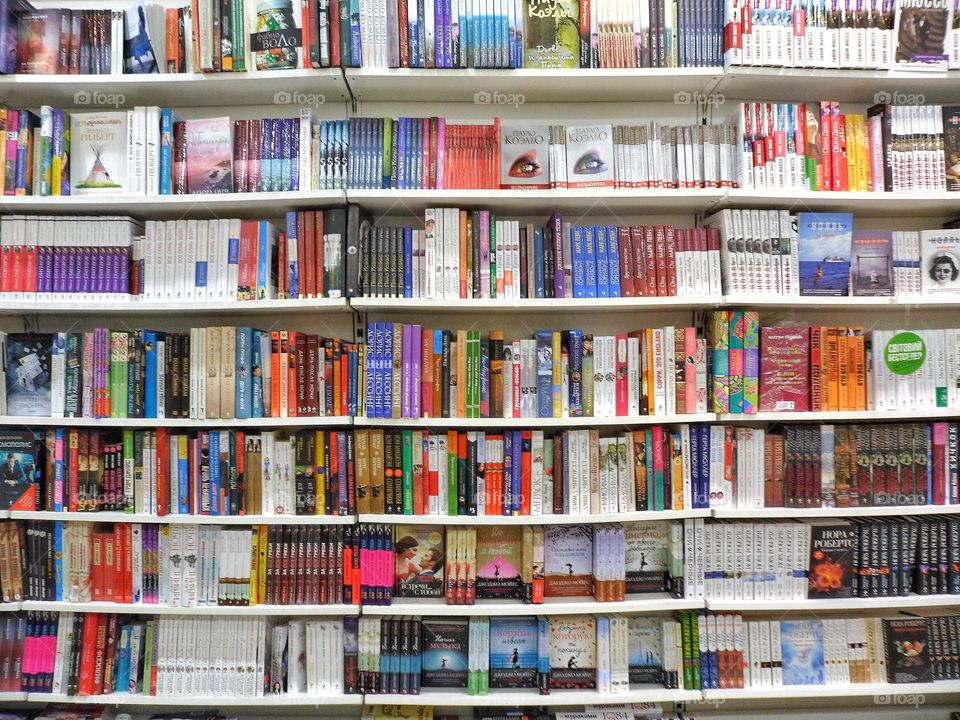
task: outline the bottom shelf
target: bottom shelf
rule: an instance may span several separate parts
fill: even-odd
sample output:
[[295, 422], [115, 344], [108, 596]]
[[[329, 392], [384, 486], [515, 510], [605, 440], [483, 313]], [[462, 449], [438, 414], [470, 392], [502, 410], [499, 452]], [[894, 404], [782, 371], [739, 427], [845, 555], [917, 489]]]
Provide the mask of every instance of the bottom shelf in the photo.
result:
[[591, 690], [556, 690], [547, 695], [540, 695], [536, 690], [528, 689], [504, 690], [492, 690], [486, 695], [468, 695], [463, 691], [454, 691], [430, 688], [423, 689], [419, 695], [365, 695], [366, 705], [410, 705], [463, 707], [568, 706], [637, 703], [669, 703], [694, 702], [702, 699], [701, 692], [654, 687], [634, 686], [628, 693], [606, 694]]

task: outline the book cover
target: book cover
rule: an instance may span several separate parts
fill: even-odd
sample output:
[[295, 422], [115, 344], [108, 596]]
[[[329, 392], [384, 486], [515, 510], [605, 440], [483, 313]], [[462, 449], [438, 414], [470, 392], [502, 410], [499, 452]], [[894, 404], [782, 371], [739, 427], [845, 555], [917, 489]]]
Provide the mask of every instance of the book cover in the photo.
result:
[[231, 133], [232, 123], [229, 117], [220, 117], [185, 121], [187, 192], [191, 194], [210, 194], [229, 193], [233, 191], [232, 178], [232, 168], [233, 162]]
[[129, 193], [131, 189], [127, 175], [128, 152], [127, 115], [125, 111], [70, 113], [71, 148], [70, 169], [70, 179], [73, 195], [115, 195]]
[[549, 165], [549, 126], [540, 125], [503, 123], [500, 127], [500, 189], [549, 189], [550, 170]]
[[780, 621], [780, 626], [783, 685], [824, 685], [824, 669], [823, 626], [821, 620], [804, 620], [802, 621]]
[[946, 41], [950, 25], [951, 5], [950, 0], [898, 0], [896, 4], [895, 29], [896, 48], [894, 62], [898, 69], [930, 71], [946, 71], [948, 66], [948, 55], [946, 51]]
[[655, 617], [630, 617], [628, 621], [628, 646], [629, 678], [630, 683], [647, 684], [660, 684], [664, 682], [663, 672], [664, 656], [662, 619]]
[[808, 599], [834, 598], [851, 598], [855, 555], [858, 543], [857, 527], [850, 522], [838, 520], [832, 521], [810, 521], [811, 533], [808, 580]]
[[920, 232], [921, 252], [921, 294], [932, 295], [960, 292], [960, 230], [924, 230]]
[[625, 523], [625, 539], [626, 593], [665, 592], [668, 587], [668, 550], [671, 527], [670, 523], [657, 521]]
[[425, 619], [422, 623], [422, 687], [466, 688], [468, 668], [468, 621], [464, 619]]
[[587, 525], [579, 526], [552, 526], [545, 528], [545, 597], [570, 597], [587, 596], [592, 594], [592, 526]]
[[51, 417], [51, 363], [54, 339], [53, 334], [28, 334], [10, 333], [6, 339], [6, 363], [5, 368], [6, 382], [7, 414], [13, 416]]
[[394, 541], [396, 591], [397, 597], [424, 597], [437, 598], [441, 596], [444, 584], [444, 528], [440, 526], [396, 525]]
[[0, 509], [5, 511], [11, 509], [32, 511], [37, 509], [37, 497], [35, 481], [38, 467], [39, 437], [35, 432], [21, 430], [0, 430]]
[[579, 31], [579, 13], [580, 3], [576, 0], [527, 0], [523, 3], [524, 9], [523, 33], [524, 51], [523, 67], [530, 68], [550, 69], [554, 68], [571, 69], [578, 68], [580, 64], [581, 41]]
[[566, 169], [569, 188], [582, 188], [613, 187], [614, 183], [613, 141], [612, 126], [608, 124], [588, 125], [567, 126], [566, 131]]
[[478, 598], [507, 598], [520, 599], [522, 595], [521, 569], [523, 565], [523, 528], [518, 526], [478, 526], [477, 531], [477, 568], [476, 593]]
[[760, 385], [759, 408], [760, 412], [795, 412], [810, 410], [810, 331], [808, 327], [786, 326], [782, 327], [761, 327], [760, 332]]
[[893, 245], [893, 235], [891, 230], [855, 230], [852, 236], [852, 248], [850, 274], [850, 288], [853, 296], [892, 296], [894, 292], [892, 251]]
[[853, 218], [851, 213], [801, 213], [798, 218], [799, 232], [799, 262], [800, 294], [807, 296], [847, 296], [851, 253]]
[[32, 11], [21, 14], [19, 18], [19, 32], [17, 52], [19, 65], [18, 72], [26, 74], [55, 74], [59, 71], [61, 16], [62, 10], [53, 9], [31, 10]]
[[523, 618], [491, 618], [489, 632], [490, 647], [489, 652], [490, 673], [489, 682], [491, 688], [537, 688], [538, 632], [538, 622], [535, 617]]
[[[303, 15], [298, 11], [283, 10], [284, 3], [251, 2], [243, 5], [247, 9], [248, 21], [247, 26], [251, 29], [248, 46], [252, 61], [250, 68], [257, 71], [289, 70], [303, 68], [303, 31], [300, 25]], [[282, 92], [277, 95], [289, 98], [291, 94]]]
[[550, 629], [550, 687], [561, 689], [596, 689], [596, 622], [594, 617], [589, 615], [554, 616], [549, 619]]
[[927, 682], [931, 680], [931, 667], [928, 643], [928, 624], [926, 618], [883, 619], [887, 664], [887, 680], [891, 683], [910, 683]]
[[942, 117], [945, 173], [946, 187], [947, 191], [960, 191], [960, 106], [943, 106], [942, 111]]

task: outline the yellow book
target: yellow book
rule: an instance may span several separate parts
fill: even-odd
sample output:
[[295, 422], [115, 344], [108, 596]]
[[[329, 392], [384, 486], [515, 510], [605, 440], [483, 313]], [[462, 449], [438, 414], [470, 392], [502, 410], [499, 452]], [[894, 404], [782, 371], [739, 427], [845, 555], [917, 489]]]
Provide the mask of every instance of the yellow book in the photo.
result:
[[326, 508], [326, 494], [328, 469], [325, 464], [326, 452], [326, 440], [327, 432], [317, 429], [315, 439], [315, 464], [316, 506], [316, 514], [321, 515], [332, 514], [332, 509]]
[[267, 592], [268, 529], [269, 530], [268, 526], [264, 525], [255, 526], [258, 537], [258, 566], [257, 570], [258, 578], [257, 586], [258, 590], [257, 594], [259, 604], [266, 604]]
[[854, 128], [855, 122], [853, 114], [848, 114], [843, 116], [844, 124], [844, 132], [846, 148], [847, 177], [849, 190], [853, 191], [857, 190], [857, 166], [858, 168], [856, 133]]
[[252, 526], [250, 533], [251, 545], [249, 583], [249, 605], [252, 606], [259, 604], [259, 560], [260, 556], [259, 543], [259, 534], [257, 526]]
[[466, 369], [467, 357], [467, 339], [467, 330], [458, 330], [456, 344], [456, 362], [457, 376], [456, 399], [456, 408], [457, 412], [455, 417], [460, 418], [466, 418], [467, 373]]

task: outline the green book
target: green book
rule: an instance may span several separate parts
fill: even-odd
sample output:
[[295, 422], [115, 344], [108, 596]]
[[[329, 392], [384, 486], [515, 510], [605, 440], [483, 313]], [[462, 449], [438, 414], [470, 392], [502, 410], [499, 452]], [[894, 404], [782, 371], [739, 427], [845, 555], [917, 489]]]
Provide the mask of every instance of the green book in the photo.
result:
[[494, 213], [490, 213], [488, 226], [489, 242], [490, 274], [490, 298], [494, 300], [497, 296], [497, 242], [495, 226], [496, 221]]
[[407, 429], [402, 431], [402, 490], [403, 515], [414, 515], [413, 502], [413, 461], [412, 430]]
[[447, 479], [448, 501], [448, 515], [459, 515], [459, 480], [458, 476], [459, 472], [458, 453], [456, 438], [456, 434], [452, 434], [453, 441], [452, 446], [448, 446], [447, 451]]
[[127, 333], [111, 331], [109, 337], [110, 356], [109, 375], [110, 401], [110, 418], [127, 418], [127, 366], [128, 346]]
[[152, 667], [154, 663], [154, 656], [155, 621], [147, 621], [143, 637], [144, 653], [141, 692], [145, 695], [151, 695]]
[[135, 466], [134, 433], [132, 430], [123, 430], [123, 510], [128, 513], [134, 513], [135, 483]]

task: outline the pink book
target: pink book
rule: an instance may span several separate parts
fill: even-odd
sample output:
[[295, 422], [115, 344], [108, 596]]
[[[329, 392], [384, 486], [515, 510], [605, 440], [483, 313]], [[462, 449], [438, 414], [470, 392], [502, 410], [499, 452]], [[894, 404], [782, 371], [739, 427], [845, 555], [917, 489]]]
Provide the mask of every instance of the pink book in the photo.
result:
[[512, 376], [511, 380], [512, 384], [512, 401], [513, 409], [512, 416], [515, 418], [521, 418], [521, 373], [520, 350], [520, 340], [514, 339], [512, 343]]
[[436, 335], [439, 331], [431, 331], [432, 335], [424, 339], [421, 328], [421, 366], [421, 374], [424, 369], [430, 369], [429, 381], [425, 382], [421, 381], [421, 415], [428, 417], [432, 416], [434, 404], [434, 383], [432, 378], [434, 347]]
[[480, 251], [480, 278], [481, 298], [490, 299], [491, 278], [490, 275], [490, 246], [489, 223], [489, 211], [479, 211], [479, 225], [480, 239], [479, 243]]
[[411, 356], [413, 352], [412, 345], [412, 325], [404, 323], [402, 333], [402, 369], [401, 392], [401, 417], [415, 417], [411, 414], [412, 410], [411, 393], [413, 384], [411, 375], [412, 361]]
[[697, 412], [696, 360], [697, 344], [696, 327], [684, 327], [684, 377], [685, 405], [687, 413]]
[[439, 116], [437, 131], [437, 176], [436, 185], [437, 189], [445, 189], [445, 119]]
[[884, 192], [884, 153], [881, 115], [875, 115], [867, 119], [868, 128], [872, 192]]
[[410, 334], [411, 380], [412, 385], [411, 392], [411, 407], [412, 417], [417, 418], [421, 417], [421, 363], [422, 329], [421, 325], [412, 325]]
[[627, 368], [627, 337], [625, 333], [621, 333], [616, 335], [616, 354], [615, 358], [616, 376], [615, 392], [616, 404], [616, 416], [621, 417], [628, 416], [628, 391]]
[[15, 195], [16, 175], [15, 171], [19, 136], [19, 112], [7, 112], [6, 154], [5, 157], [5, 176], [4, 195]]
[[420, 189], [429, 189], [430, 183], [429, 173], [430, 163], [430, 140], [431, 136], [430, 125], [430, 118], [426, 117], [423, 120], [423, 167], [420, 184]]
[[784, 411], [809, 411], [809, 329], [805, 327], [762, 327], [760, 331], [760, 389], [759, 412]]

